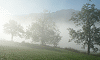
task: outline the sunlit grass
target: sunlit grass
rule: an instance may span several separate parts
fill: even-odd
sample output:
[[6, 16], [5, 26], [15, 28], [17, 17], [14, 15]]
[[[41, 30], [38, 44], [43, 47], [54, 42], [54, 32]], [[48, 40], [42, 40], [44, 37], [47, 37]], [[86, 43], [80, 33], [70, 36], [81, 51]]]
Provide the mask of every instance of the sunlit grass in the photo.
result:
[[[79, 53], [77, 53], [73, 52], [58, 48], [54, 48], [44, 49], [46, 48], [43, 49], [36, 48], [22, 47], [13, 47], [9, 46], [11, 47], [5, 46], [0, 46], [0, 59], [9, 60], [100, 60], [100, 57], [93, 56], [89, 55], [89, 56], [85, 54]], [[47, 48], [49, 47], [45, 47]], [[53, 50], [50, 50], [51, 49]]]

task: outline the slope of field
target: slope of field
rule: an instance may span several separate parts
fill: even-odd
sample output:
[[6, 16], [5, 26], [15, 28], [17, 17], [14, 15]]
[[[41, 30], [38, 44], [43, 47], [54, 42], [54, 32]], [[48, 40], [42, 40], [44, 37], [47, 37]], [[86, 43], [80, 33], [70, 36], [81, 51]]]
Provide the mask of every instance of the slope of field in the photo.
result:
[[[0, 45], [0, 59], [3, 60], [100, 60], [100, 57], [93, 56], [91, 55], [87, 55], [85, 54], [72, 52], [64, 49], [59, 48], [55, 48], [47, 46], [38, 45], [32, 44], [31, 43], [29, 47], [29, 44], [19, 44], [19, 46], [17, 46], [18, 43], [14, 43], [12, 44], [11, 42], [11, 45], [7, 46], [8, 45]], [[15, 44], [16, 45], [12, 45], [14, 44]]]

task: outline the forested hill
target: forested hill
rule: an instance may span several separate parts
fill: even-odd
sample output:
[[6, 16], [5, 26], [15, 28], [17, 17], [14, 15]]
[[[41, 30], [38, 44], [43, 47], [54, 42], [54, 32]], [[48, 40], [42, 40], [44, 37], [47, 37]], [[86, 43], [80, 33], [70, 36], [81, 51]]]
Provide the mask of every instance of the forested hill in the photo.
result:
[[[68, 31], [66, 29], [70, 27], [71, 27], [75, 26], [73, 25], [74, 23], [69, 21], [69, 20], [71, 17], [73, 12], [76, 12], [77, 14], [78, 11], [71, 9], [66, 9], [68, 10], [62, 9], [64, 10], [60, 10], [55, 12], [50, 12], [46, 13], [45, 17], [46, 15], [46, 17], [50, 17], [50, 20], [53, 20], [55, 22], [59, 29], [61, 33], [62, 39], [59, 43], [59, 46], [62, 47], [72, 47], [73, 45], [72, 44], [68, 44], [68, 38], [69, 40]], [[17, 15], [13, 16], [13, 20], [15, 20], [19, 23], [24, 27], [25, 27], [26, 30], [26, 26], [28, 26], [34, 21], [40, 18], [43, 18], [43, 12], [39, 13], [34, 13], [22, 15]], [[74, 46], [75, 46], [75, 45], [74, 44]]]
[[[52, 20], [56, 22], [58, 22], [61, 21], [59, 22], [64, 21], [68, 21], [70, 19], [73, 12], [78, 12], [78, 11], [71, 9], [63, 10], [65, 9], [54, 12], [49, 12], [44, 16], [49, 17], [50, 17], [50, 20]], [[34, 13], [22, 15], [17, 15], [13, 16], [13, 18], [11, 19], [21, 22], [28, 22], [26, 23], [31, 22], [38, 19], [39, 18], [43, 17], [43, 13], [44, 15], [43, 11], [42, 13]]]

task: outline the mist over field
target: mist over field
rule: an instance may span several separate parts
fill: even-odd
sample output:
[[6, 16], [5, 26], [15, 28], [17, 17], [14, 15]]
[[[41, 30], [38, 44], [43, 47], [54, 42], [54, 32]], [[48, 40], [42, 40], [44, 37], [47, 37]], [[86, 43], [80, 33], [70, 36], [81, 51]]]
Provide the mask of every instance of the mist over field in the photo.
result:
[[75, 0], [77, 1], [71, 0], [0, 0], [0, 60], [67, 60], [65, 59], [70, 60], [100, 60], [100, 5], [99, 0]]
[[[57, 11], [55, 12], [49, 13], [48, 12], [46, 16], [51, 18], [49, 19], [53, 21], [54, 21], [59, 29], [61, 33], [62, 38], [61, 41], [60, 41], [58, 46], [63, 47], [61, 48], [70, 47], [75, 48], [76, 44], [73, 43], [72, 45], [72, 43], [68, 43], [69, 38], [69, 34], [67, 33], [69, 33], [67, 29], [68, 28], [72, 27], [75, 28], [75, 25], [73, 24], [74, 23], [68, 20], [70, 19], [73, 12], [79, 12], [72, 9], [64, 10], [65, 9]], [[13, 16], [15, 17], [13, 19], [19, 22], [20, 23], [22, 23], [20, 24], [26, 28], [26, 26], [27, 26], [33, 22], [39, 18], [37, 17], [41, 18], [43, 15], [43, 13], [30, 13], [32, 14], [23, 15], [19, 16], [21, 15], [17, 16]], [[79, 50], [81, 48], [79, 47], [78, 47]], [[77, 26], [76, 29], [78, 28]], [[27, 41], [27, 40], [26, 39], [26, 41]], [[77, 48], [76, 48], [76, 49], [77, 49]]]
[[[74, 48], [74, 49], [86, 51], [86, 49], [82, 49], [82, 45], [78, 45], [78, 44], [73, 42], [72, 40], [72, 42], [68, 42], [70, 38], [68, 28], [73, 28], [77, 30], [80, 29], [80, 26], [75, 26], [75, 24], [71, 21], [68, 20], [71, 18], [73, 12], [78, 13], [78, 11], [73, 9], [66, 9], [68, 10], [63, 9], [55, 12], [49, 13], [46, 14], [46, 17], [50, 17], [50, 20], [54, 21], [56, 24], [61, 33], [62, 38], [61, 41], [60, 41], [58, 46], [62, 48], [66, 48], [66, 47], [70, 48]], [[19, 22], [23, 27], [24, 25], [24, 29], [33, 22], [38, 19], [39, 16], [41, 18], [43, 15], [43, 13], [30, 13], [32, 14], [22, 15], [18, 15], [13, 17], [12, 19]], [[27, 39], [24, 41], [31, 42], [31, 40], [27, 40]], [[21, 41], [22, 41], [22, 39], [18, 40]], [[16, 38], [15, 39], [16, 41]]]
[[[74, 22], [68, 20], [71, 18], [73, 12], [78, 13], [78, 10], [70, 9], [65, 10], [67, 9], [63, 9], [55, 12], [49, 13], [51, 12], [47, 13], [46, 12], [46, 17], [50, 17], [50, 20], [54, 21], [58, 28], [61, 33], [60, 34], [62, 37], [61, 41], [59, 42], [58, 47], [64, 48], [68, 47], [69, 48], [74, 48], [74, 49], [86, 51], [86, 49], [82, 49], [82, 45], [78, 45], [77, 43], [74, 43], [74, 41], [70, 42], [68, 42], [70, 38], [68, 28], [73, 28], [77, 30], [81, 28], [80, 26], [75, 26]], [[26, 30], [26, 29], [31, 23], [36, 21], [37, 19], [42, 17], [44, 14], [45, 13], [33, 13], [29, 14], [19, 15], [10, 16], [11, 18], [9, 19], [17, 21], [19, 23], [24, 27], [24, 30]], [[15, 36], [14, 39], [14, 41], [19, 42], [25, 41], [31, 43], [32, 40], [30, 39], [20, 38]], [[2, 35], [1, 34], [2, 37], [1, 38], [5, 37], [7, 38], [3, 38], [10, 41], [11, 40], [10, 36], [11, 37], [10, 35], [3, 33], [2, 32], [5, 32], [3, 31], [1, 32]]]

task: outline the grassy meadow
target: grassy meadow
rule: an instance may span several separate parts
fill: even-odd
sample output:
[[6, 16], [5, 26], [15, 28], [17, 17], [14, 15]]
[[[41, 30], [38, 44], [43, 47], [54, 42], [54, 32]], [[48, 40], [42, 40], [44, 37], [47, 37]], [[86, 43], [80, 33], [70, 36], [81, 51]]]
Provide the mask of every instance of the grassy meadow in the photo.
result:
[[34, 44], [24, 44], [12, 43], [8, 43], [8, 45], [6, 44], [7, 45], [3, 45], [4, 43], [1, 45], [0, 46], [0, 60], [100, 60], [100, 57], [89, 55], [81, 53], [78, 53], [74, 52], [59, 48], [55, 48], [47, 46], [38, 45]]

